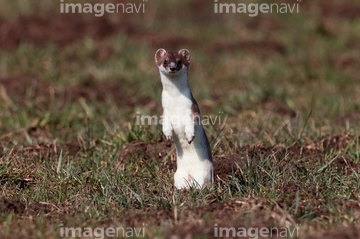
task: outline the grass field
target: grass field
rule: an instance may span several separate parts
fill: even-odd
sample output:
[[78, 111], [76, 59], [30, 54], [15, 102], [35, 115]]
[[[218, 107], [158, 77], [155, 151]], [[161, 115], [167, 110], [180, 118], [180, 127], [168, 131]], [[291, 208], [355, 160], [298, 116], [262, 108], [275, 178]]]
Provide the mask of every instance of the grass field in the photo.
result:
[[[61, 238], [61, 232], [66, 227], [92, 228], [93, 234], [82, 234], [83, 238], [112, 238], [111, 234], [103, 237], [106, 228], [124, 229], [118, 235], [149, 238], [215, 238], [223, 228], [247, 229], [246, 238], [360, 238], [360, 142], [360, 6], [358, 0], [283, 1], [289, 4], [299, 4], [300, 13], [261, 13], [255, 18], [242, 13], [214, 14], [214, 1], [132, 1], [143, 4], [146, 12], [137, 14], [109, 13], [100, 18], [90, 14], [60, 14], [60, 1], [36, 0], [14, 0], [0, 2], [0, 238]], [[154, 62], [154, 53], [160, 47], [170, 51], [186, 48], [191, 52], [190, 86], [204, 116], [218, 117], [216, 123], [205, 127], [211, 143], [215, 170], [215, 186], [210, 190], [181, 192], [173, 190], [173, 175], [176, 169], [174, 146], [162, 138], [161, 126], [136, 125], [136, 117], [143, 115], [161, 115], [161, 86], [158, 70]], [[243, 238], [229, 230], [229, 238]], [[265, 234], [266, 230], [274, 234], [270, 237]], [[263, 234], [253, 234], [263, 229]]]

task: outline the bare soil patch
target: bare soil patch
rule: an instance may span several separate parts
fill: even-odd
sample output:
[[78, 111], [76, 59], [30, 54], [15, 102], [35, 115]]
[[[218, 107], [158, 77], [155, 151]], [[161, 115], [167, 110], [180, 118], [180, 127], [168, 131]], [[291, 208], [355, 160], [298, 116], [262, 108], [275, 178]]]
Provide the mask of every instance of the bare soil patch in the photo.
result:
[[60, 210], [54, 205], [43, 202], [43, 203], [34, 202], [32, 203], [26, 203], [16, 200], [12, 200], [3, 198], [1, 199], [0, 200], [0, 210], [4, 212], [10, 213], [12, 212], [15, 214], [22, 215], [47, 214], [52, 212], [56, 210], [56, 211]]
[[267, 111], [275, 112], [276, 113], [283, 116], [288, 116], [292, 118], [296, 117], [296, 112], [287, 105], [277, 99], [266, 97], [264, 97], [261, 101], [262, 108]]
[[173, 144], [172, 142], [163, 140], [161, 140], [156, 143], [151, 144], [147, 144], [143, 142], [139, 141], [136, 141], [129, 144], [124, 145], [119, 151], [119, 156], [123, 158], [126, 158], [131, 156], [134, 155], [148, 159], [155, 157], [156, 158], [161, 158], [165, 156], [168, 152], [172, 148]]
[[36, 101], [36, 103], [42, 105], [46, 104], [49, 100], [55, 89], [47, 83], [35, 77], [23, 76], [14, 76], [12, 77], [4, 78], [0, 78], [0, 99], [7, 103], [11, 105], [20, 103], [22, 104], [26, 104], [26, 98], [30, 98]]
[[118, 84], [107, 81], [88, 81], [84, 83], [76, 84], [70, 86], [58, 87], [53, 86], [42, 80], [37, 78], [24, 76], [15, 76], [17, 77], [0, 78], [0, 99], [9, 104], [17, 104], [22, 105], [27, 104], [27, 98], [36, 101], [38, 105], [42, 105], [48, 108], [52, 98], [56, 98], [59, 103], [66, 103], [67, 100], [74, 102], [82, 98], [86, 100], [93, 100], [101, 102], [108, 100], [115, 100], [121, 106], [133, 107], [137, 105], [144, 105], [151, 104], [152, 100], [148, 97], [131, 97], [132, 95]]
[[137, 25], [133, 24], [128, 18], [119, 16], [116, 21], [112, 21], [105, 17], [89, 17], [77, 15], [65, 14], [56, 14], [50, 17], [30, 16], [24, 16], [14, 19], [0, 19], [0, 45], [6, 49], [16, 49], [22, 42], [26, 42], [40, 46], [47, 43], [54, 43], [60, 47], [64, 47], [86, 37], [88, 37], [98, 41], [120, 32], [126, 35], [131, 36], [132, 40], [146, 42], [155, 46], [160, 45], [175, 46], [185, 42], [189, 43], [189, 39], [181, 38], [169, 35], [163, 35], [153, 32], [148, 32]]
[[60, 14], [56, 14], [46, 18], [38, 16], [23, 16], [16, 19], [0, 19], [0, 43], [4, 48], [13, 49], [17, 48], [20, 43], [27, 42], [40, 46], [46, 43], [52, 42], [62, 47], [72, 43], [77, 40], [81, 39], [85, 37], [90, 37], [99, 40], [116, 32], [116, 26], [110, 22], [107, 18], [85, 18], [70, 14], [64, 15]]
[[[156, 32], [140, 26], [126, 17], [119, 16], [116, 20], [111, 20], [104, 17], [98, 18], [67, 14], [57, 14], [46, 18], [38, 16], [24, 16], [14, 19], [0, 19], [0, 44], [5, 49], [16, 49], [21, 43], [26, 42], [39, 46], [48, 43], [53, 43], [60, 47], [65, 47], [81, 39], [88, 37], [96, 41], [100, 41], [112, 35], [120, 33], [125, 34], [133, 41], [141, 43], [146, 43], [154, 48], [165, 47], [175, 49], [189, 45], [193, 47], [205, 45], [202, 40], [198, 40], [182, 35], [176, 35]], [[226, 39], [221, 39], [213, 42], [207, 42], [207, 49], [217, 53], [223, 51], [232, 51], [235, 49], [248, 49], [257, 51], [260, 53], [264, 51], [273, 51], [284, 54], [284, 46], [279, 42], [269, 39], [265, 41], [237, 41]], [[255, 27], [270, 31], [281, 28], [281, 24], [270, 18], [265, 20], [257, 19], [248, 22], [246, 27], [253, 29]], [[211, 21], [214, 13], [205, 11], [199, 15], [197, 10], [196, 14], [190, 14], [190, 17], [200, 21]], [[99, 57], [105, 58], [114, 53], [110, 48], [104, 48], [99, 50]], [[194, 2], [193, 4], [197, 5], [202, 3]]]
[[[171, 172], [175, 170], [176, 166], [176, 154], [175, 150], [169, 155], [168, 155], [171, 150], [174, 146], [172, 142], [164, 140], [159, 140], [157, 143], [147, 144], [140, 141], [136, 141], [125, 145], [120, 149], [118, 153], [121, 159], [118, 166], [120, 168], [124, 161], [128, 161], [129, 159], [134, 157], [138, 159], [142, 158], [146, 161], [151, 160], [155, 160], [161, 165], [162, 169]], [[166, 161], [164, 159], [167, 155], [168, 157]]]
[[263, 52], [267, 52], [271, 51], [276, 52], [280, 54], [284, 54], [285, 52], [285, 46], [281, 43], [273, 40], [255, 41], [243, 41], [227, 39], [220, 39], [208, 44], [207, 49], [215, 53], [218, 53], [226, 51], [232, 51], [242, 49], [246, 49], [259, 54]]
[[332, 17], [343, 18], [351, 20], [358, 18], [359, 18], [360, 14], [360, 5], [358, 4], [354, 5], [337, 3], [330, 3], [323, 1], [321, 5], [322, 15], [328, 17]]
[[331, 229], [326, 231], [321, 231], [317, 233], [314, 235], [307, 237], [310, 239], [324, 238], [329, 239], [349, 239], [360, 238], [360, 227], [352, 225], [353, 226], [343, 226], [336, 228]]
[[137, 105], [146, 105], [151, 104], [152, 100], [150, 97], [142, 96], [144, 97], [132, 97], [131, 93], [123, 88], [120, 84], [117, 84], [106, 81], [88, 81], [88, 82], [71, 86], [65, 89], [60, 90], [60, 94], [64, 94], [65, 98], [69, 98], [72, 102], [76, 101], [81, 98], [88, 100], [93, 100], [97, 101], [102, 102], [109, 100], [113, 100], [117, 102], [121, 106], [133, 107]]

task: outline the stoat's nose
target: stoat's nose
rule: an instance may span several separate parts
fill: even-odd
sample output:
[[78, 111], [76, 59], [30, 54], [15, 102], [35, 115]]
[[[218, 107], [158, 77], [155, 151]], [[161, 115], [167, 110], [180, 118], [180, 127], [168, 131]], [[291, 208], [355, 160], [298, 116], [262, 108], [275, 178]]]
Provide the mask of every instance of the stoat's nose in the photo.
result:
[[173, 62], [172, 61], [169, 65], [169, 67], [170, 71], [174, 72], [176, 69], [176, 64]]

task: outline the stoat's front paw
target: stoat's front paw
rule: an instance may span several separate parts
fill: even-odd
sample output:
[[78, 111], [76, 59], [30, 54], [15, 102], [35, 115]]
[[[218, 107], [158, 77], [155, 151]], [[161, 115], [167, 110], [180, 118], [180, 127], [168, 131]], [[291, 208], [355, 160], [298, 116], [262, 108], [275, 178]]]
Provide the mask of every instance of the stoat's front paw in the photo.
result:
[[172, 138], [172, 130], [171, 126], [169, 127], [163, 126], [163, 133], [167, 140], [171, 140]]
[[194, 130], [188, 130], [190, 131], [186, 131], [185, 134], [186, 138], [188, 143], [191, 144], [195, 137]]

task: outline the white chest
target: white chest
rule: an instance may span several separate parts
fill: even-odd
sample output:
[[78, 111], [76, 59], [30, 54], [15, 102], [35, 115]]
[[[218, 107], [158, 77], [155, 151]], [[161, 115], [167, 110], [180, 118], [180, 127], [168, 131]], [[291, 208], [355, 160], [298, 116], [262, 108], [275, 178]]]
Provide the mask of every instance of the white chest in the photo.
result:
[[162, 105], [164, 110], [164, 114], [169, 119], [174, 130], [177, 134], [183, 133], [185, 123], [191, 118], [192, 111], [191, 110], [192, 104], [191, 98], [183, 94], [175, 96], [171, 96], [168, 92], [163, 92], [162, 99]]

